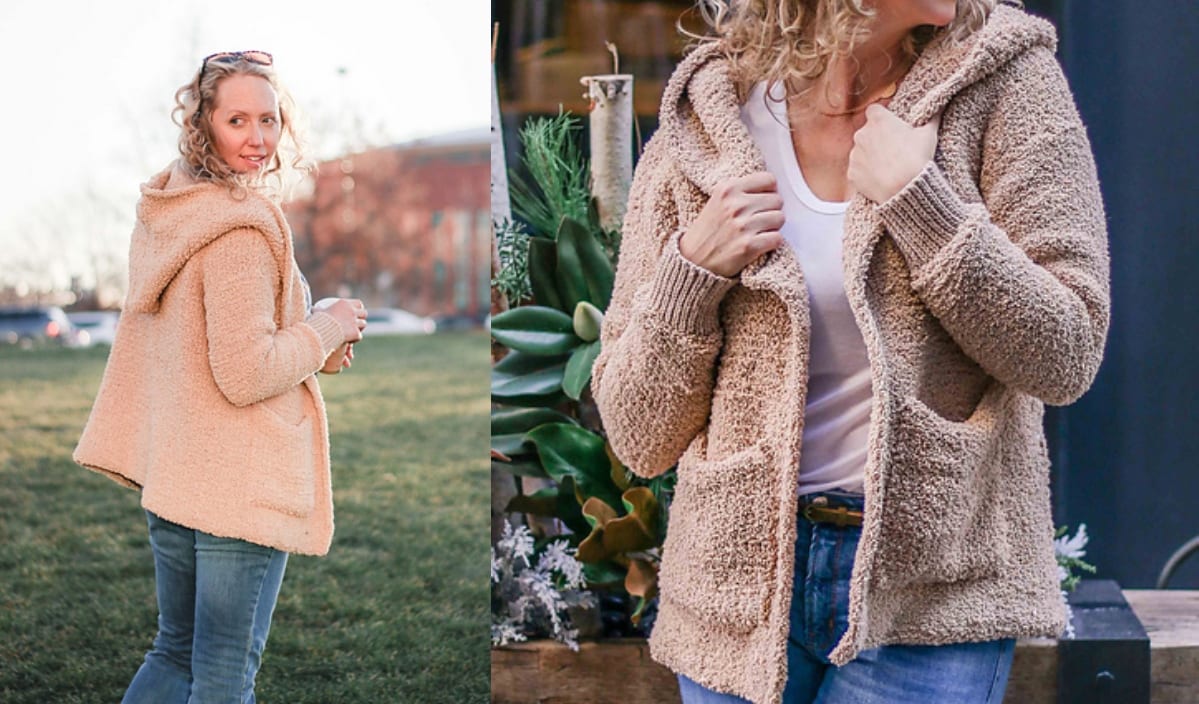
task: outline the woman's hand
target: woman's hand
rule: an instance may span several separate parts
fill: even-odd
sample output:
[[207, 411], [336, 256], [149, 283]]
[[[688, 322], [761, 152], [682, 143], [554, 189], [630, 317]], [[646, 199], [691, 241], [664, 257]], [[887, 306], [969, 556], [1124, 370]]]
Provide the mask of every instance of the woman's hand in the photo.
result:
[[325, 363], [320, 372], [326, 374], [338, 374], [343, 368], [347, 369], [350, 368], [353, 357], [353, 345], [349, 343], [345, 343], [339, 347], [326, 359]]
[[910, 126], [885, 107], [875, 104], [866, 108], [866, 124], [854, 134], [854, 145], [850, 152], [847, 176], [853, 189], [878, 204], [884, 203], [899, 192], [922, 171], [935, 154], [940, 116], [936, 116], [923, 126], [916, 128]]
[[348, 343], [356, 342], [362, 339], [362, 331], [366, 325], [367, 311], [362, 301], [357, 299], [339, 299], [334, 303], [320, 310], [332, 316], [342, 328], [344, 341]]
[[728, 278], [737, 276], [744, 267], [761, 255], [778, 247], [783, 241], [779, 230], [784, 222], [783, 205], [774, 176], [766, 172], [758, 172], [747, 176], [723, 180], [716, 185], [711, 197], [698, 216], [679, 240], [680, 253], [691, 262], [715, 274]]

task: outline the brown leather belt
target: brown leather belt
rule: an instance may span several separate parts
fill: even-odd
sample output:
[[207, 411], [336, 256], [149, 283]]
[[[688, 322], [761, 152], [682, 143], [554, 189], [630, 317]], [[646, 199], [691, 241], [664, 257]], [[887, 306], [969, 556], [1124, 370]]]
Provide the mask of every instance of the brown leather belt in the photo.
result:
[[824, 523], [831, 524], [841, 527], [860, 527], [863, 522], [863, 512], [842, 506], [833, 507], [829, 505], [828, 497], [818, 496], [809, 500], [805, 497], [800, 497], [801, 507], [801, 515], [807, 520], [814, 523]]

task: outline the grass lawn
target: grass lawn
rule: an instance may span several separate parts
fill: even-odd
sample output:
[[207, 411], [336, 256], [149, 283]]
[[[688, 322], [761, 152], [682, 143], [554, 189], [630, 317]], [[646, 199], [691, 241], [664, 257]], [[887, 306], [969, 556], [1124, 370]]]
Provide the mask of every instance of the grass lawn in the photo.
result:
[[[488, 494], [488, 338], [481, 332], [427, 336], [370, 338], [357, 348], [354, 368], [336, 377], [321, 377], [330, 416], [337, 528], [331, 552], [326, 558], [291, 556], [257, 686], [258, 701], [270, 704], [485, 702], [489, 687]], [[117, 703], [154, 636], [156, 619], [152, 557], [137, 493], [73, 464], [70, 458], [99, 382], [107, 349], [23, 351], [0, 347], [0, 703]]]

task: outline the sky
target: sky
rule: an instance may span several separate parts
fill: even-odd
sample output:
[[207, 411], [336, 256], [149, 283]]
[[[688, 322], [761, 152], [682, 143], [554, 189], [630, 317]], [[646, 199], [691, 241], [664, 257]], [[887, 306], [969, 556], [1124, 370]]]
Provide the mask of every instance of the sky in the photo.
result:
[[34, 286], [65, 285], [72, 273], [86, 276], [90, 260], [125, 253], [140, 183], [175, 158], [178, 129], [170, 120], [175, 90], [191, 79], [205, 55], [221, 51], [256, 49], [272, 53], [277, 71], [307, 120], [311, 153], [318, 158], [462, 130], [485, 129], [490, 120], [490, 6], [483, 0], [392, 1], [362, 0], [221, 3], [192, 0], [41, 0], [5, 0], [0, 6], [0, 262], [0, 284], [24, 277]]

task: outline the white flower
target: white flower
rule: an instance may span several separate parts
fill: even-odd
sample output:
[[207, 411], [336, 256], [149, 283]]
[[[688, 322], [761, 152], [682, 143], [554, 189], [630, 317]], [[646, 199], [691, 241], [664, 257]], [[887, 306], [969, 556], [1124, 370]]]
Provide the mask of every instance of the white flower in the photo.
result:
[[575, 557], [566, 540], [558, 540], [545, 547], [533, 568], [530, 558], [535, 552], [534, 538], [527, 527], [506, 524], [501, 538], [492, 550], [491, 578], [492, 582], [492, 641], [495, 646], [524, 640], [531, 635], [548, 635], [577, 651], [578, 630], [570, 623], [569, 608], [574, 605], [595, 603], [594, 595], [581, 590], [584, 585], [583, 566]]
[[491, 627], [492, 646], [501, 646], [506, 645], [512, 642], [525, 642], [527, 638], [517, 624], [509, 621], [497, 624], [493, 623]]
[[1086, 532], [1086, 523], [1079, 525], [1078, 530], [1072, 538], [1067, 534], [1054, 540], [1055, 548], [1055, 553], [1060, 556], [1077, 559], [1085, 556], [1085, 548], [1088, 542], [1089, 538]]
[[1073, 612], [1068, 600], [1067, 593], [1063, 590], [1061, 593], [1062, 600], [1066, 615], [1066, 627], [1063, 635], [1063, 639], [1073, 639], [1075, 636], [1075, 630], [1073, 626]]
[[534, 552], [534, 539], [527, 526], [522, 525], [514, 528], [509, 522], [505, 522], [505, 527], [501, 539], [497, 544], [501, 551], [513, 558], [522, 558], [527, 567], [529, 564], [529, 558]]
[[569, 548], [566, 540], [559, 540], [549, 545], [539, 558], [537, 569], [544, 572], [555, 571], [559, 572], [565, 580], [565, 589], [580, 589], [586, 586], [583, 570], [583, 565], [574, 556], [574, 551]]

